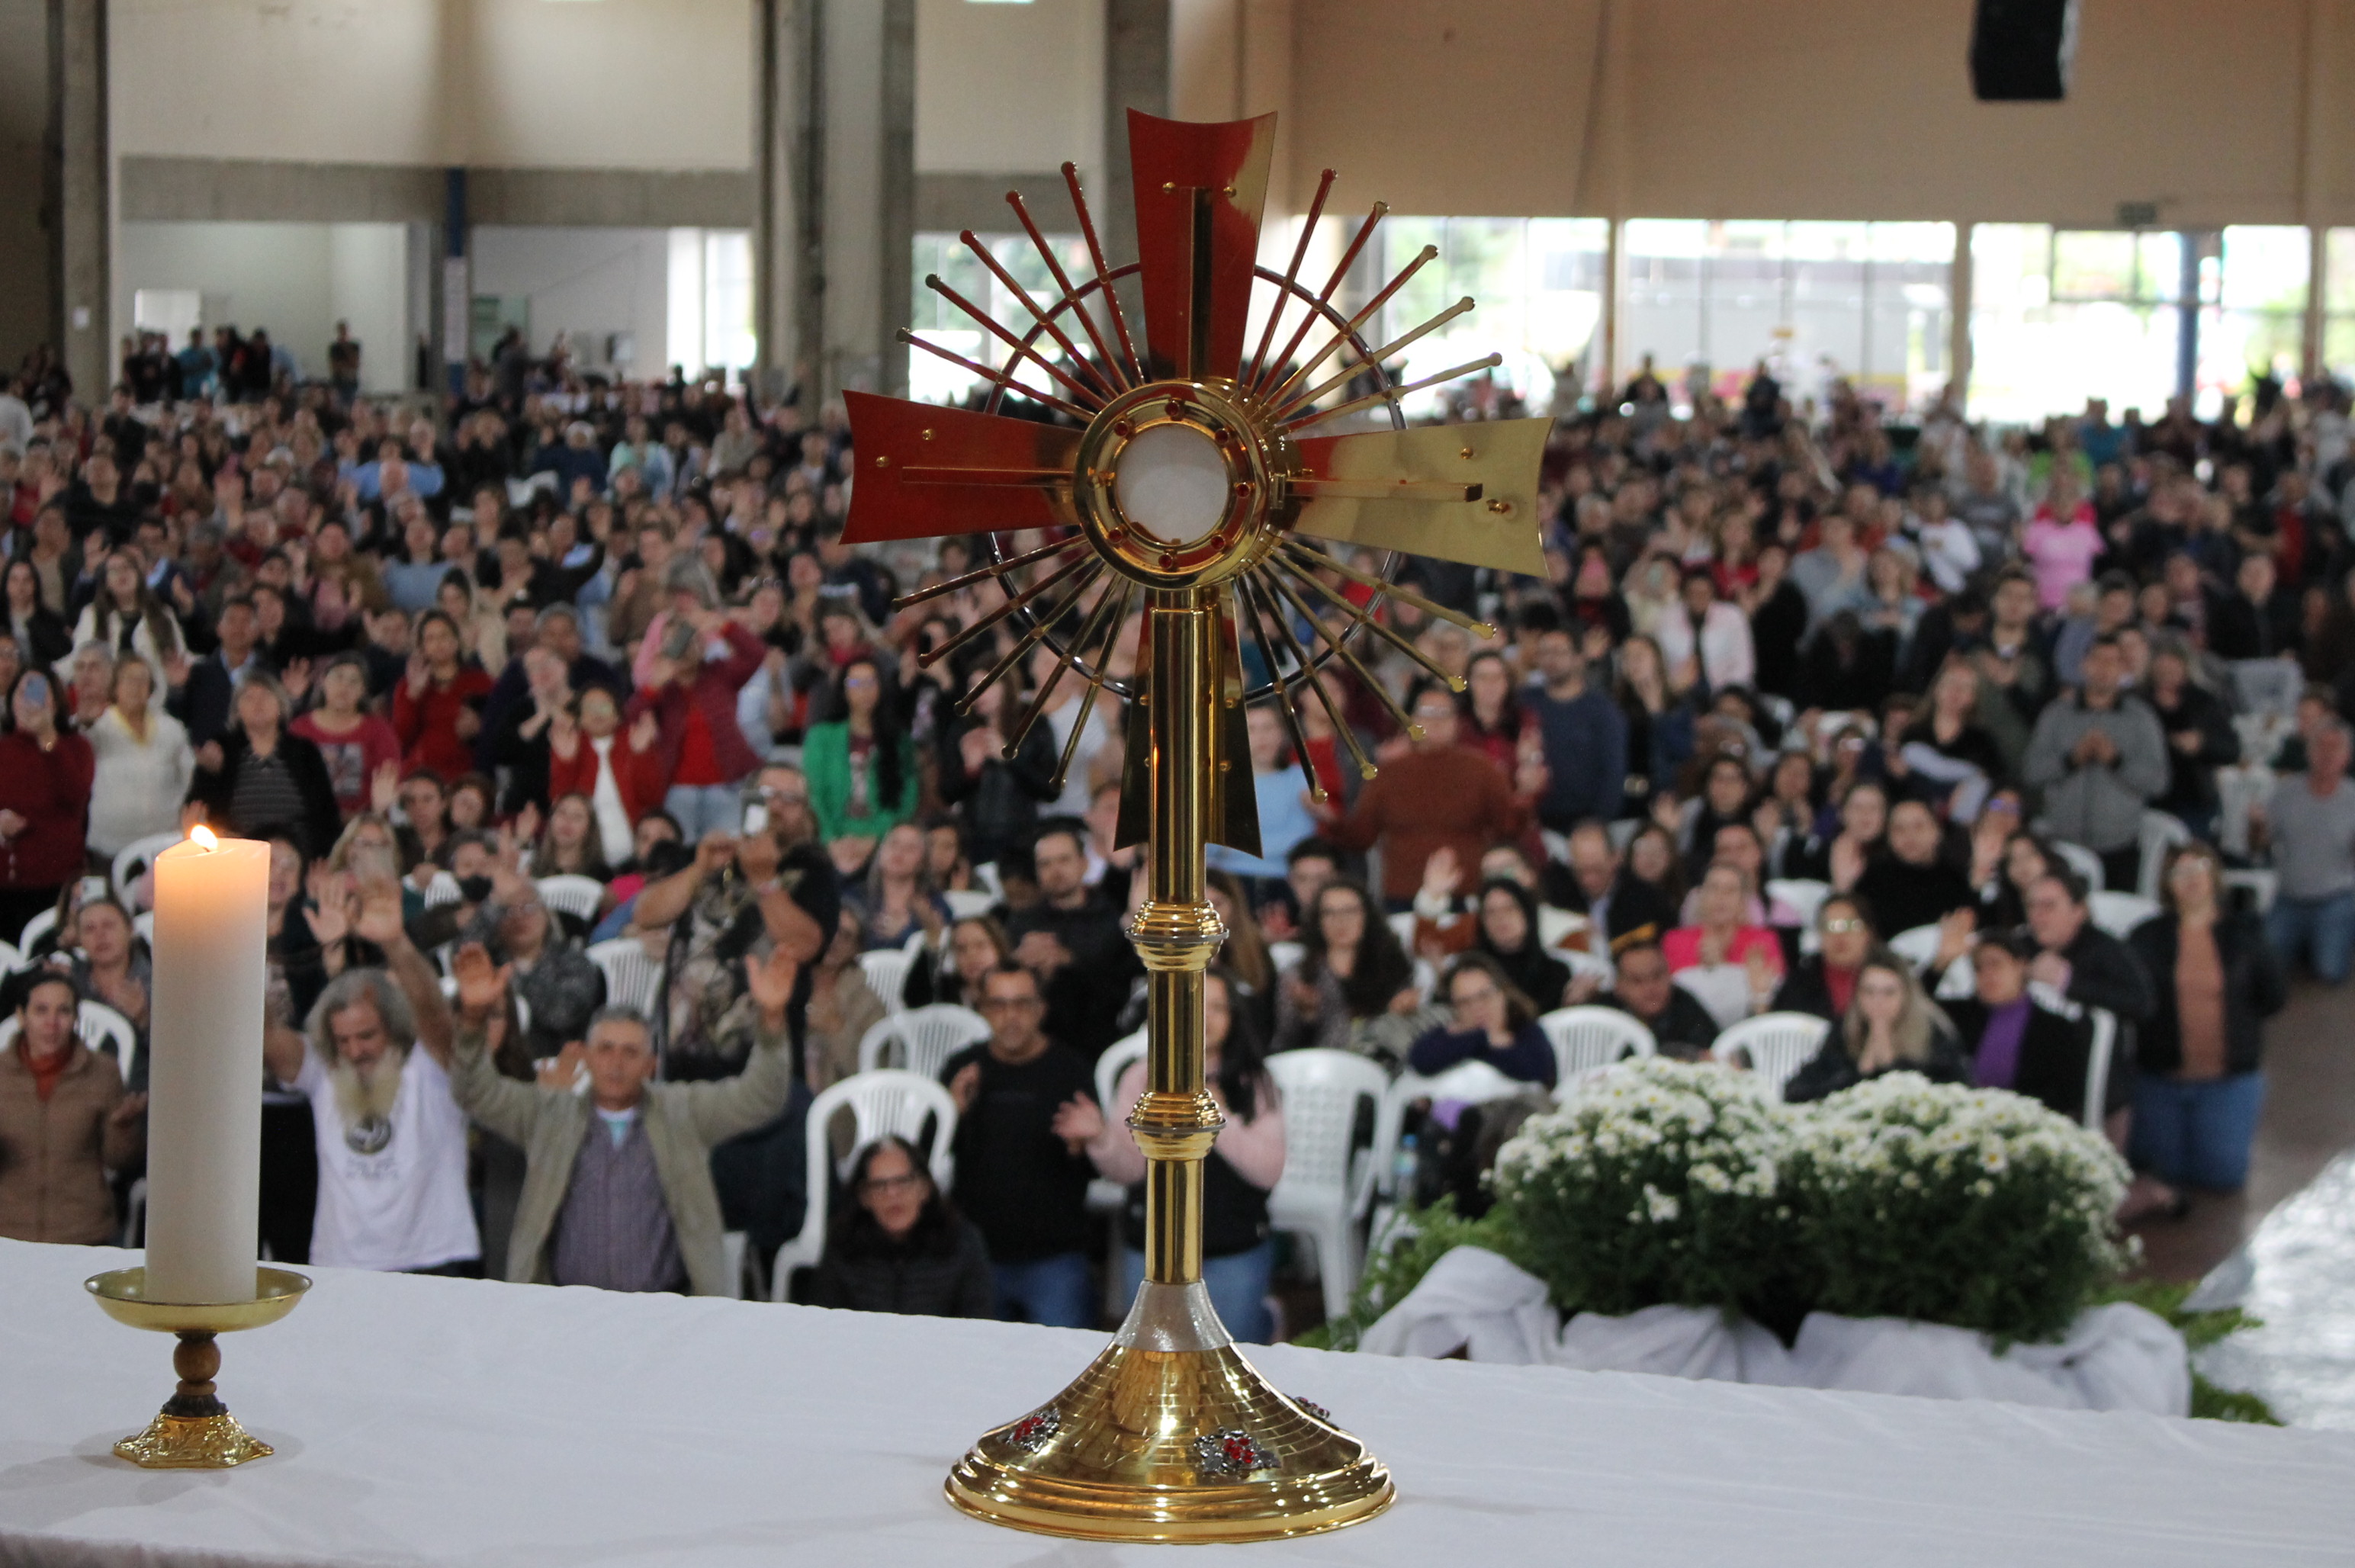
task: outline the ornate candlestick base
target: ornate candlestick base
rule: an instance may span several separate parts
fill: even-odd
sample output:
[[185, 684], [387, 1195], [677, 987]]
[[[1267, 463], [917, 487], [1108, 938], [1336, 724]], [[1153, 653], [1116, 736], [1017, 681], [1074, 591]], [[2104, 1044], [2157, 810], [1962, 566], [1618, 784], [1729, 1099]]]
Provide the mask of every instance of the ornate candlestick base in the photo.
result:
[[1395, 1497], [1387, 1469], [1319, 1409], [1275, 1392], [1239, 1352], [1215, 1317], [1203, 1285], [1168, 1285], [1147, 1282], [1114, 1340], [1073, 1383], [1046, 1406], [985, 1435], [952, 1471], [944, 1487], [949, 1501], [969, 1514], [1001, 1524], [1060, 1536], [1112, 1541], [1182, 1542], [1263, 1540], [1329, 1531], [1380, 1514]]
[[144, 1268], [116, 1271], [91, 1277], [84, 1286], [110, 1316], [132, 1327], [177, 1335], [173, 1364], [180, 1381], [175, 1393], [145, 1430], [113, 1445], [116, 1455], [148, 1468], [226, 1468], [272, 1454], [274, 1449], [249, 1435], [216, 1396], [214, 1380], [220, 1365], [218, 1334], [272, 1324], [291, 1310], [312, 1282], [287, 1270], [257, 1268], [257, 1296], [252, 1301], [218, 1304], [175, 1304], [146, 1299]]

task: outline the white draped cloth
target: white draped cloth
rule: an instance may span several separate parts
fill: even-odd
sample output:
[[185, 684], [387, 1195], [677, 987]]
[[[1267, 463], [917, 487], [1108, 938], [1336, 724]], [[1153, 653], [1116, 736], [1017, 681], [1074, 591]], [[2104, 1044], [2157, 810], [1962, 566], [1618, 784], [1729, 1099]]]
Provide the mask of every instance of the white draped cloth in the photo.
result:
[[1444, 1253], [1412, 1291], [1364, 1332], [1359, 1350], [1380, 1355], [1439, 1357], [1462, 1349], [1471, 1360], [1652, 1374], [1729, 1382], [1952, 1399], [1983, 1399], [2052, 1408], [2185, 1415], [2189, 1409], [2190, 1374], [2185, 1344], [2169, 1324], [2140, 1307], [2117, 1303], [2087, 1310], [2058, 1344], [2015, 1344], [1999, 1355], [1986, 1335], [1947, 1326], [1811, 1313], [1789, 1348], [1759, 1324], [1711, 1310], [1660, 1304], [1621, 1317], [1586, 1312], [1564, 1319], [1549, 1303], [1544, 1283], [1493, 1252], [1466, 1245]]
[[[973, 1437], [1050, 1399], [1105, 1343], [1101, 1333], [317, 1269], [315, 1289], [282, 1324], [223, 1339], [222, 1397], [278, 1455], [229, 1473], [146, 1472], [112, 1457], [112, 1442], [142, 1427], [171, 1388], [170, 1339], [114, 1325], [83, 1296], [81, 1279], [136, 1254], [0, 1243], [0, 1563], [99, 1568], [458, 1565], [462, 1568], [1003, 1567], [1178, 1563], [1169, 1550], [1050, 1541], [969, 1520], [942, 1500], [942, 1477]], [[1249, 1352], [1279, 1388], [1330, 1408], [1392, 1468], [1401, 1500], [1385, 1517], [1327, 1537], [1191, 1553], [1297, 1568], [1425, 1568], [1463, 1560], [1550, 1568], [2040, 1568], [2344, 1565], [2355, 1531], [2355, 1434], [2255, 1429], [2145, 1415], [1756, 1387], [1670, 1378], [1332, 1354], [1279, 1346]]]

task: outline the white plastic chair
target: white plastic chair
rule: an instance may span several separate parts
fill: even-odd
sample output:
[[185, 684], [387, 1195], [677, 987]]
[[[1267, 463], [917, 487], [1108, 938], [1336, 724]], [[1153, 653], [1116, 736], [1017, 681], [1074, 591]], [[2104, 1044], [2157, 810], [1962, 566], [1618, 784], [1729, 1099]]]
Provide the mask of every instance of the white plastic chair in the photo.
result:
[[2091, 849], [2069, 841], [2054, 839], [2051, 841], [2052, 848], [2074, 872], [2084, 880], [2089, 890], [2099, 891], [2105, 888], [2105, 874], [2100, 856]]
[[2277, 894], [2278, 876], [2275, 871], [2266, 869], [2227, 869], [2222, 880], [2226, 889], [2245, 889], [2250, 892], [2257, 912], [2262, 914], [2270, 910]]
[[2102, 891], [2089, 895], [2089, 912], [2094, 924], [2122, 941], [2139, 924], [2161, 912], [2161, 905], [2155, 900], [2132, 893]]
[[2293, 658], [2278, 658], [2232, 660], [2228, 667], [2236, 707], [2244, 714], [2260, 714], [2294, 719], [2305, 681], [2301, 667]]
[[987, 915], [997, 901], [992, 894], [983, 890], [945, 891], [942, 896], [948, 906], [953, 919], [959, 920], [976, 918]]
[[1002, 901], [1004, 896], [1002, 881], [995, 862], [986, 862], [975, 866], [973, 869], [975, 878], [987, 894], [994, 904]]
[[24, 966], [25, 960], [14, 944], [0, 941], [0, 974], [11, 972]]
[[1282, 1051], [1268, 1057], [1268, 1068], [1283, 1100], [1286, 1144], [1284, 1173], [1268, 1200], [1271, 1226], [1312, 1242], [1328, 1317], [1337, 1318], [1347, 1311], [1359, 1266], [1357, 1223], [1372, 1194], [1372, 1162], [1368, 1153], [1352, 1153], [1352, 1139], [1361, 1099], [1380, 1106], [1390, 1083], [1380, 1066], [1351, 1052], [1325, 1048]]
[[1746, 1051], [1752, 1076], [1767, 1097], [1780, 1100], [1785, 1085], [1818, 1051], [1831, 1026], [1827, 1019], [1794, 1012], [1774, 1012], [1745, 1019], [1722, 1031], [1714, 1043], [1711, 1055], [1721, 1062], [1738, 1065]]
[[1550, 955], [1568, 967], [1573, 978], [1591, 976], [1595, 978], [1607, 989], [1615, 986], [1615, 965], [1607, 955], [1571, 949], [1550, 949]]
[[1812, 930], [1821, 906], [1830, 896], [1832, 890], [1829, 882], [1805, 879], [1776, 879], [1766, 881], [1764, 891], [1769, 904], [1778, 902], [1788, 906], [1798, 915], [1801, 928]]
[[1389, 915], [1387, 919], [1401, 944], [1410, 956], [1414, 956], [1417, 917], [1412, 911]]
[[950, 1149], [958, 1115], [954, 1100], [940, 1083], [912, 1072], [887, 1070], [856, 1074], [829, 1087], [812, 1101], [805, 1125], [807, 1203], [801, 1232], [782, 1245], [773, 1261], [772, 1299], [785, 1301], [793, 1270], [818, 1263], [824, 1250], [832, 1181], [849, 1168], [847, 1158], [838, 1173], [829, 1163], [829, 1127], [836, 1115], [847, 1109], [853, 1117], [852, 1160], [858, 1150], [885, 1136], [897, 1135], [922, 1147], [927, 1123], [934, 1127], [928, 1165], [936, 1186], [945, 1192], [952, 1184], [953, 1160]]
[[138, 912], [133, 918], [133, 929], [138, 937], [152, 945], [155, 939], [155, 915], [153, 909]]
[[[1097, 1060], [1094, 1070], [1098, 1104], [1108, 1119], [1112, 1115], [1120, 1078], [1129, 1066], [1144, 1057], [1148, 1046], [1147, 1031], [1141, 1029], [1110, 1045]], [[1086, 1204], [1091, 1212], [1105, 1215], [1117, 1214], [1125, 1201], [1125, 1189], [1121, 1184], [1099, 1176], [1091, 1179]], [[1121, 1238], [1114, 1234], [1114, 1248], [1116, 1254]], [[1116, 1281], [1119, 1273], [1115, 1268], [1112, 1274]]]
[[550, 909], [593, 925], [605, 894], [605, 886], [593, 878], [577, 874], [556, 874], [538, 879], [536, 885], [542, 901]]
[[437, 870], [422, 893], [423, 908], [430, 909], [443, 907], [462, 902], [463, 895], [457, 880], [447, 870]]
[[2140, 858], [2136, 891], [2144, 899], [2157, 900], [2159, 896], [2159, 880], [2166, 856], [2174, 846], [2192, 841], [2192, 834], [2179, 819], [2168, 813], [2146, 809], [2142, 814], [2140, 827]]
[[142, 870], [152, 865], [156, 856], [182, 839], [183, 834], [172, 832], [145, 836], [128, 844], [113, 857], [111, 870], [111, 880], [117, 896], [128, 909], [131, 905], [130, 889]]
[[1742, 1020], [1749, 1014], [1753, 1001], [1747, 965], [1721, 963], [1713, 965], [1696, 965], [1675, 972], [1671, 982], [1692, 996], [1722, 1029]]
[[1941, 944], [1942, 929], [1935, 923], [1918, 926], [1898, 933], [1888, 940], [1887, 945], [1891, 951], [1912, 965], [1917, 973], [1925, 973], [1935, 960]]
[[1640, 1020], [1616, 1008], [1583, 1005], [1546, 1013], [1536, 1021], [1552, 1044], [1556, 1059], [1558, 1090], [1581, 1076], [1630, 1056], [1646, 1057], [1657, 1054], [1657, 1039]]
[[2106, 1088], [2115, 1050], [2117, 1026], [2115, 1017], [2106, 1009], [2090, 1008], [2091, 1031], [2082, 1124], [2087, 1130], [2097, 1134], [2104, 1131]]
[[58, 912], [52, 904], [38, 911], [27, 920], [16, 938], [15, 944], [19, 954], [21, 962], [24, 956], [30, 955], [40, 938], [54, 931], [58, 923]]
[[1378, 1247], [1391, 1234], [1400, 1196], [1397, 1190], [1397, 1156], [1403, 1137], [1406, 1112], [1417, 1100], [1452, 1100], [1476, 1104], [1513, 1096], [1535, 1086], [1510, 1078], [1489, 1063], [1469, 1060], [1430, 1078], [1408, 1072], [1389, 1083], [1376, 1108], [1373, 1140], [1362, 1179], [1369, 1191], [1363, 1202], [1371, 1209], [1370, 1240]]
[[1273, 972], [1279, 978], [1298, 965], [1305, 956], [1305, 944], [1297, 941], [1276, 941], [1267, 944]]
[[913, 956], [903, 949], [886, 948], [858, 954], [858, 962], [865, 976], [868, 986], [884, 1004], [888, 1011], [897, 1014], [902, 1010], [905, 981], [914, 963]]
[[664, 963], [649, 956], [638, 938], [624, 935], [593, 944], [586, 949], [586, 955], [602, 969], [606, 980], [606, 1006], [630, 1007], [651, 1018], [662, 987]]
[[[954, 1004], [938, 1004], [894, 1013], [871, 1027], [860, 1040], [858, 1051], [858, 1072], [864, 1073], [893, 1066], [936, 1081], [948, 1060], [968, 1046], [988, 1040], [992, 1028], [980, 1014]], [[895, 1062], [886, 1059], [893, 1054], [900, 1059]]]

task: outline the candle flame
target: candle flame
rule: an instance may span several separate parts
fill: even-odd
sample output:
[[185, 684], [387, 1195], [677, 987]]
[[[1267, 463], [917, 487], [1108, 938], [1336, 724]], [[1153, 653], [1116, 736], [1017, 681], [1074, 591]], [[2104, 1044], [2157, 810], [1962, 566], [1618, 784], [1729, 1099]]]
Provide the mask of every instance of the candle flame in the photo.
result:
[[203, 825], [199, 824], [193, 827], [190, 833], [190, 838], [203, 849], [208, 852], [218, 849], [218, 842], [214, 833]]

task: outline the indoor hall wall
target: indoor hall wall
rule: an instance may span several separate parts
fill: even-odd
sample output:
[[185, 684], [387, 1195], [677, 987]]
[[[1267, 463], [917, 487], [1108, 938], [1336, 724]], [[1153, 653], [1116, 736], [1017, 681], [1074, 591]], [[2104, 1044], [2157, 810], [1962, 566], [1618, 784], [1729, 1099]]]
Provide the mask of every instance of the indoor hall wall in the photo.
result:
[[749, 170], [753, 106], [752, 0], [613, 0], [570, 5], [520, 0], [111, 0], [115, 150], [124, 155], [445, 166]]
[[[1987, 105], [1972, 101], [1966, 66], [1971, 0], [1292, 0], [1293, 186], [1311, 189], [1318, 166], [1339, 167], [1353, 203], [1378, 196], [1406, 213], [1862, 219], [1980, 219], [2110, 223], [2120, 201], [2158, 201], [2162, 227], [2355, 219], [2355, 0], [2083, 0], [2072, 99], [2056, 105]], [[1178, 51], [1178, 99], [1190, 101], [1220, 68], [1217, 50]], [[2311, 147], [2307, 144], [2308, 71], [2315, 85]]]
[[[915, 165], [919, 174], [1051, 175], [1066, 160], [1076, 163], [1092, 193], [1103, 171], [1104, 0], [1033, 0], [1024, 5], [976, 5], [968, 0], [917, 0]], [[1043, 227], [1059, 228], [1069, 203], [1060, 201], [1038, 213]]]
[[[669, 230], [659, 229], [602, 229], [480, 226], [474, 231], [472, 290], [476, 296], [526, 297], [529, 302], [528, 336], [535, 351], [545, 353], [559, 330], [570, 333], [578, 345], [587, 336], [626, 331], [634, 335], [634, 357], [625, 374], [642, 379], [666, 374], [669, 361]], [[591, 357], [602, 356], [602, 343], [596, 343]]]

